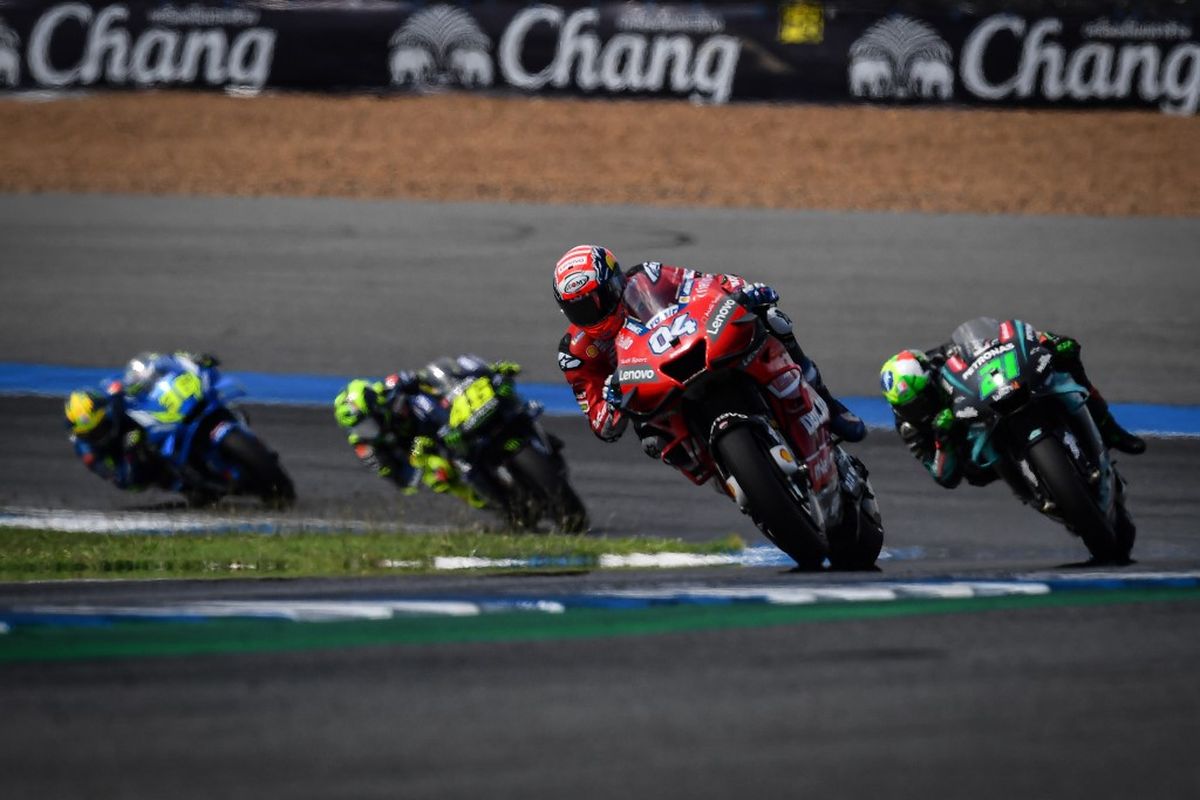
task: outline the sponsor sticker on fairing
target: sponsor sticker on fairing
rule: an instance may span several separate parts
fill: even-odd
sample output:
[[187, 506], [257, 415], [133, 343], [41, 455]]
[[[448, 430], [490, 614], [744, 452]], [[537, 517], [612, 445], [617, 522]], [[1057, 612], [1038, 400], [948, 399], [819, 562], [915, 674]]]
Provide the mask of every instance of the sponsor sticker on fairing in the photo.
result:
[[618, 382], [622, 384], [644, 382], [654, 380], [656, 376], [655, 369], [647, 367], [641, 367], [637, 368], [623, 368], [618, 374]]
[[738, 303], [732, 298], [726, 298], [714, 311], [710, 316], [707, 322], [705, 329], [706, 333], [715, 340], [717, 338], [732, 315]]

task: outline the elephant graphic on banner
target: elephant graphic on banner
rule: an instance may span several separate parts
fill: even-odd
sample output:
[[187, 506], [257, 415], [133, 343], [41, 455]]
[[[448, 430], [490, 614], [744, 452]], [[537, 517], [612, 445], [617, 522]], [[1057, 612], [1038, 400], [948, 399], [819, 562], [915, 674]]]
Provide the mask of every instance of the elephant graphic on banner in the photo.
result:
[[850, 81], [852, 95], [879, 98], [886, 97], [891, 94], [893, 83], [893, 70], [891, 64], [884, 60], [859, 60], [852, 63], [850, 67]]
[[953, 52], [948, 43], [929, 25], [919, 20], [896, 14], [880, 20], [865, 31], [850, 47], [849, 82], [851, 95], [873, 99], [949, 99], [953, 92]]
[[423, 49], [417, 48], [400, 47], [393, 50], [390, 59], [391, 83], [401, 85], [409, 83], [420, 85], [428, 82], [434, 71], [434, 62], [432, 54]]
[[953, 75], [948, 64], [935, 60], [919, 60], [914, 62], [910, 68], [908, 76], [910, 93], [915, 96], [926, 98], [950, 99], [953, 91]]
[[491, 60], [487, 54], [481, 50], [467, 49], [458, 49], [450, 54], [450, 66], [457, 74], [460, 84], [465, 87], [480, 86], [491, 86], [493, 79], [493, 68]]
[[16, 87], [20, 82], [21, 61], [20, 52], [20, 37], [0, 19], [0, 84], [9, 87]]
[[492, 85], [494, 72], [490, 54], [491, 40], [465, 9], [440, 3], [413, 13], [394, 33], [389, 43], [391, 48], [390, 61], [391, 80], [394, 85], [410, 84], [419, 89], [439, 88], [456, 84], [465, 87], [484, 87]]

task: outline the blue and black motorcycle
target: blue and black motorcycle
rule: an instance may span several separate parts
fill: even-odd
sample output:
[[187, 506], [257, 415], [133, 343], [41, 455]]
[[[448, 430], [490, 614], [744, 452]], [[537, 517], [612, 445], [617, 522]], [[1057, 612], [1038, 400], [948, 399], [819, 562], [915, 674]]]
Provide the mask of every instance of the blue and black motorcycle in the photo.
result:
[[220, 374], [213, 363], [199, 363], [187, 354], [179, 353], [171, 355], [145, 354], [132, 359], [122, 379], [127, 415], [143, 429], [149, 446], [176, 475], [175, 489], [182, 492], [192, 505], [208, 504], [228, 495], [252, 495], [275, 507], [287, 506], [296, 498], [293, 483], [280, 464], [278, 456], [249, 428], [247, 415], [238, 407], [238, 400], [246, 394], [236, 382]]
[[1125, 507], [1124, 483], [1085, 404], [1089, 393], [1068, 375], [1053, 369], [1051, 352], [1040, 346], [1035, 330], [1023, 321], [980, 318], [963, 323], [951, 336], [955, 351], [940, 370], [942, 385], [952, 398], [951, 408], [957, 423], [967, 426], [971, 461], [979, 468], [995, 470], [1025, 502], [1055, 520], [1080, 538], [1096, 561], [1127, 562], [1137, 530]]

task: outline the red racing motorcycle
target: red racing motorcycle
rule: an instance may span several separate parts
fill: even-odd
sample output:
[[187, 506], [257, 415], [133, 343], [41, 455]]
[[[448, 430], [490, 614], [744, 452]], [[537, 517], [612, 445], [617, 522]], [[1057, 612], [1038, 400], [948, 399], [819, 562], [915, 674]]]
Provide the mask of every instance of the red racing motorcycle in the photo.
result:
[[697, 275], [685, 280], [676, 292], [651, 265], [629, 276], [623, 296], [630, 317], [615, 342], [618, 362], [614, 380], [621, 394], [621, 406], [643, 438], [654, 435], [661, 444], [661, 459], [700, 486], [715, 477], [714, 487], [727, 494], [772, 542], [805, 569], [820, 569], [826, 557], [835, 569], [872, 569], [882, 547], [883, 529], [874, 494], [861, 461], [845, 452], [828, 429], [828, 406], [803, 379], [802, 372], [758, 315], [743, 305], [712, 276]]

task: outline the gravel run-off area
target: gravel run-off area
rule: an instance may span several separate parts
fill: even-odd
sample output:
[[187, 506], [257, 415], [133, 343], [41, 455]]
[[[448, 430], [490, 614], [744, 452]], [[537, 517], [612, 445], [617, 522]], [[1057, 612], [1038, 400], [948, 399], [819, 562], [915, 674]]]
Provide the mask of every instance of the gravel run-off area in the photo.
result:
[[189, 92], [91, 94], [36, 102], [14, 98], [0, 102], [0, 191], [166, 194], [331, 196], [465, 201], [1034, 214], [1200, 216], [1200, 119], [1147, 112], [1088, 112], [765, 105], [696, 106], [685, 102], [507, 98], [459, 94], [390, 97], [278, 95], [243, 98]]

